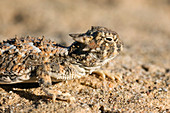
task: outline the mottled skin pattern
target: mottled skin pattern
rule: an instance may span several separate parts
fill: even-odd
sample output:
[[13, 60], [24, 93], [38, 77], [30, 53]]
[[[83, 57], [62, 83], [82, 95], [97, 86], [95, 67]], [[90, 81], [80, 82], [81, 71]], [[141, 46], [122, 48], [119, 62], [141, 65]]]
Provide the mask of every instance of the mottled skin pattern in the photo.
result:
[[68, 47], [65, 47], [56, 43], [53, 41], [47, 40], [43, 37], [44, 38], [25, 37], [27, 38], [18, 38], [16, 37], [0, 43], [0, 84], [10, 84], [24, 82], [22, 83], [31, 82], [38, 82], [44, 91], [48, 96], [53, 97], [53, 101], [58, 98], [65, 100], [73, 100], [70, 94], [66, 93], [62, 93], [59, 91], [54, 91], [50, 89], [52, 81], [62, 81], [74, 79], [79, 78], [86, 75], [91, 73], [112, 59], [122, 51], [123, 45], [119, 38], [119, 35], [115, 32], [104, 27], [96, 26], [92, 26], [92, 28], [85, 33], [77, 34], [70, 34], [71, 37], [73, 37], [74, 41], [72, 45]]
[[75, 58], [70, 62], [76, 62], [81, 67], [82, 67], [88, 71], [90, 70], [91, 71], [95, 69], [100, 67], [110, 60], [114, 58], [122, 49], [123, 44], [122, 43], [119, 38], [119, 35], [115, 32], [104, 27], [95, 26], [93, 27], [85, 33], [79, 34], [70, 34], [70, 35], [75, 41], [69, 48], [69, 56], [72, 56], [70, 57]]

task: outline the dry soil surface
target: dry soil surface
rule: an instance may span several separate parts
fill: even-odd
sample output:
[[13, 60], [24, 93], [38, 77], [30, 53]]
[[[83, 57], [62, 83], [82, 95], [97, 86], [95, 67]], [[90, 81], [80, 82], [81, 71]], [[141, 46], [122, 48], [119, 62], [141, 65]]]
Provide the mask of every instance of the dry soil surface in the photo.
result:
[[57, 41], [62, 44], [67, 45], [71, 44], [74, 41], [67, 35], [70, 33], [84, 32], [93, 25], [105, 26], [118, 32], [125, 45], [124, 50], [120, 55], [111, 62], [102, 67], [113, 79], [108, 78], [104, 81], [95, 74], [89, 75], [83, 78], [66, 82], [54, 83], [52, 89], [59, 90], [70, 93], [77, 101], [70, 103], [65, 101], [57, 100], [54, 104], [49, 97], [47, 97], [38, 84], [34, 83], [28, 84], [0, 85], [0, 112], [5, 112], [9, 113], [16, 112], [55, 112], [88, 113], [95, 112], [100, 113], [139, 112], [155, 112], [166, 113], [170, 112], [170, 12], [170, 0], [113, 0], [71, 0], [73, 1], [65, 0], [51, 0], [47, 1], [43, 0], [36, 0], [32, 1], [28, 0], [17, 0], [13, 1], [9, 0], [0, 0], [0, 37], [1, 41], [5, 39], [14, 37], [16, 35], [21, 36], [25, 36], [29, 35], [38, 37], [44, 35], [46, 38]]

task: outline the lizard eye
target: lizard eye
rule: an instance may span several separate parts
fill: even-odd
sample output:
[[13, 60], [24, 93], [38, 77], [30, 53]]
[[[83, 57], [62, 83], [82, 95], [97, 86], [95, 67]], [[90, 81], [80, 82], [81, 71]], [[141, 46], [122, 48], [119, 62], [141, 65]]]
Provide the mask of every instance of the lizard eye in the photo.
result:
[[105, 40], [110, 42], [111, 41], [113, 40], [113, 37], [108, 37], [106, 38], [105, 39]]
[[106, 40], [111, 41], [112, 41], [112, 38], [106, 38]]

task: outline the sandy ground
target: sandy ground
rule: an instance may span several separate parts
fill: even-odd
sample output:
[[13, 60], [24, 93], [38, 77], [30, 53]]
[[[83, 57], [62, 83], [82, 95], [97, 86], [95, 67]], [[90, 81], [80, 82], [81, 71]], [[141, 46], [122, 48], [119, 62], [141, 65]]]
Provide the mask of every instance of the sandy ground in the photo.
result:
[[136, 112], [155, 112], [166, 113], [170, 112], [170, 12], [170, 0], [99, 0], [73, 0], [72, 1], [66, 0], [51, 0], [47, 1], [43, 0], [36, 0], [32, 1], [28, 0], [17, 0], [13, 1], [9, 0], [0, 0], [0, 39], [1, 41], [5, 39], [14, 37], [16, 35], [21, 36], [25, 36], [29, 35], [38, 37], [44, 35], [46, 38], [57, 41], [62, 44], [69, 45], [74, 41], [67, 34], [72, 33], [83, 32], [90, 28], [90, 26], [95, 25], [104, 26], [114, 30], [119, 33], [125, 45], [124, 50], [120, 55], [111, 62], [102, 67], [115, 79], [113, 80], [107, 77], [105, 82], [99, 77], [93, 74], [81, 79], [58, 83], [54, 83], [53, 87], [55, 90], [59, 90], [70, 93], [77, 101], [73, 103], [69, 103], [64, 101], [58, 100], [54, 103], [45, 94], [37, 84], [26, 84], [4, 85], [0, 85], [0, 112], [60, 112], [65, 112], [78, 113], [82, 112], [87, 113], [96, 112], [103, 113]]

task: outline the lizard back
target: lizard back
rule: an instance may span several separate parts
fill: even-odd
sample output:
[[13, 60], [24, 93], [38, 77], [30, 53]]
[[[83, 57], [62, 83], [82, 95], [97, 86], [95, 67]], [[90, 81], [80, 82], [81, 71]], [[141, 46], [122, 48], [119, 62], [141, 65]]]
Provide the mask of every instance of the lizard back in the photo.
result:
[[[36, 70], [37, 66], [44, 64], [48, 64], [52, 62], [55, 59], [57, 59], [56, 57], [63, 57], [67, 55], [68, 51], [69, 50], [65, 47], [60, 45], [55, 42], [50, 40], [46, 40], [43, 36], [42, 38], [38, 37], [38, 38], [27, 36], [29, 37], [24, 37], [20, 38], [16, 37], [2, 42], [0, 44], [0, 83], [6, 83], [4, 84], [13, 83], [23, 82], [24, 80], [28, 80], [31, 78], [35, 78]], [[58, 58], [58, 60], [62, 61], [61, 60], [61, 58]]]

